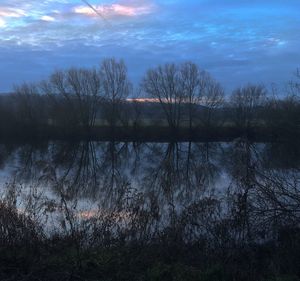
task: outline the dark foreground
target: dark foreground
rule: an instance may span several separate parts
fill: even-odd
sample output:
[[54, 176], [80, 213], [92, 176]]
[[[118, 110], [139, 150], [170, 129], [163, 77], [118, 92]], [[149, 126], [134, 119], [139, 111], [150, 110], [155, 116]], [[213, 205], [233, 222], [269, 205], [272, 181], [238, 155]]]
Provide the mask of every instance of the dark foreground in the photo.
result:
[[[91, 241], [89, 245], [82, 245], [83, 234], [79, 232], [66, 237], [55, 237], [48, 239], [39, 235], [39, 231], [27, 220], [1, 205], [2, 241], [5, 230], [8, 241], [6, 245], [1, 242], [0, 273], [0, 280], [115, 280], [120, 281], [149, 280], [153, 281], [166, 280], [211, 281], [253, 280], [272, 281], [294, 281], [299, 280], [300, 244], [300, 228], [282, 230], [277, 237], [267, 243], [237, 243], [224, 234], [227, 230], [225, 225], [219, 225], [214, 241], [204, 237], [193, 243], [184, 243], [180, 231], [180, 226], [165, 231], [155, 240], [145, 243], [138, 241], [128, 243], [122, 239], [114, 240], [102, 232], [103, 241]], [[2, 223], [9, 218], [10, 221], [6, 225]], [[101, 237], [92, 237], [97, 240]]]

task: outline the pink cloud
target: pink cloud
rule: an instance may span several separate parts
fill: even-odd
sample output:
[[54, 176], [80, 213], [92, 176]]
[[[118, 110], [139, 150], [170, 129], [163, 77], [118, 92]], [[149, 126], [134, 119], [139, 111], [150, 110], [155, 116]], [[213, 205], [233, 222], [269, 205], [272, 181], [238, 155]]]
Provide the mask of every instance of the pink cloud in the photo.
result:
[[6, 21], [7, 18], [18, 18], [22, 17], [26, 15], [24, 10], [19, 9], [15, 9], [4, 7], [0, 7], [0, 28], [6, 27], [7, 22]]
[[[95, 5], [94, 8], [100, 13], [104, 15], [102, 16], [109, 17], [119, 16], [130, 17], [134, 17], [148, 14], [152, 13], [154, 9], [154, 5], [149, 4], [135, 5], [117, 4], [113, 4], [111, 5]], [[90, 17], [97, 17], [97, 14], [90, 7], [81, 5], [74, 8], [73, 11], [77, 14], [79, 14]]]
[[15, 9], [4, 7], [0, 7], [0, 17], [9, 18], [17, 18], [21, 17], [26, 16], [26, 12], [24, 10], [20, 9]]

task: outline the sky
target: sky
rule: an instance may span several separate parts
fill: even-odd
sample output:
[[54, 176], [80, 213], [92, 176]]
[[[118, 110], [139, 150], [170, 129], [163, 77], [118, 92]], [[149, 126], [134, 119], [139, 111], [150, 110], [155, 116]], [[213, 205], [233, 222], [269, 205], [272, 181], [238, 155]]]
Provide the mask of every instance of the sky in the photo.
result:
[[91, 67], [98, 66], [102, 59], [112, 57], [125, 59], [130, 79], [137, 85], [147, 70], [152, 67], [169, 62], [179, 63], [185, 61], [192, 61], [198, 64], [200, 68], [210, 72], [213, 77], [222, 83], [227, 92], [248, 83], [262, 83], [267, 86], [274, 82], [279, 84], [292, 80], [293, 74], [300, 65], [300, 0], [149, 0], [88, 0], [92, 8], [83, 0], [0, 0], [0, 92], [12, 91], [14, 84], [39, 81], [48, 77], [54, 70], [72, 67]]

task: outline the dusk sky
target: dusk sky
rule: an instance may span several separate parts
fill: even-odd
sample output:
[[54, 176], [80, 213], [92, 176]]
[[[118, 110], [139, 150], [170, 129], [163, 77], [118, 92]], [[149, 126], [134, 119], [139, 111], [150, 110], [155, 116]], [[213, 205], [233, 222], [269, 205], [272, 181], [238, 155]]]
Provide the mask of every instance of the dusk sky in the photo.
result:
[[300, 0], [138, 0], [89, 0], [90, 4], [99, 12], [99, 16], [82, 0], [0, 0], [0, 92], [11, 91], [12, 85], [27, 81], [37, 81], [47, 77], [53, 70], [75, 66], [97, 66], [102, 59], [108, 57], [123, 58], [126, 62], [131, 80], [137, 84], [148, 68], [167, 62], [178, 62], [189, 60], [196, 62], [202, 68], [208, 71], [225, 86], [227, 91], [248, 82], [269, 84], [273, 82], [282, 83], [292, 79], [293, 73], [300, 64]]

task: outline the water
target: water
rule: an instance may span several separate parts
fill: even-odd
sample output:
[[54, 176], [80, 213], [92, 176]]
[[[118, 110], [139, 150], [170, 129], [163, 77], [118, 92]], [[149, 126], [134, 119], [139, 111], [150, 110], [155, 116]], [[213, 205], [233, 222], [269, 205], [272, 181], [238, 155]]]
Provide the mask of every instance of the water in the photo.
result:
[[204, 233], [208, 234], [214, 227], [221, 227], [224, 222], [228, 223], [237, 239], [250, 235], [256, 239], [266, 239], [271, 235], [275, 225], [298, 225], [300, 210], [300, 150], [298, 145], [289, 143], [251, 143], [247, 140], [239, 139], [230, 143], [136, 143], [92, 142], [70, 143], [58, 142], [30, 145], [0, 145], [1, 193], [2, 201], [34, 220], [48, 234], [67, 232], [71, 231], [76, 227], [88, 226], [89, 229], [97, 225], [118, 235], [122, 234], [127, 239], [149, 239], [169, 229], [180, 229], [183, 239], [195, 239]]

